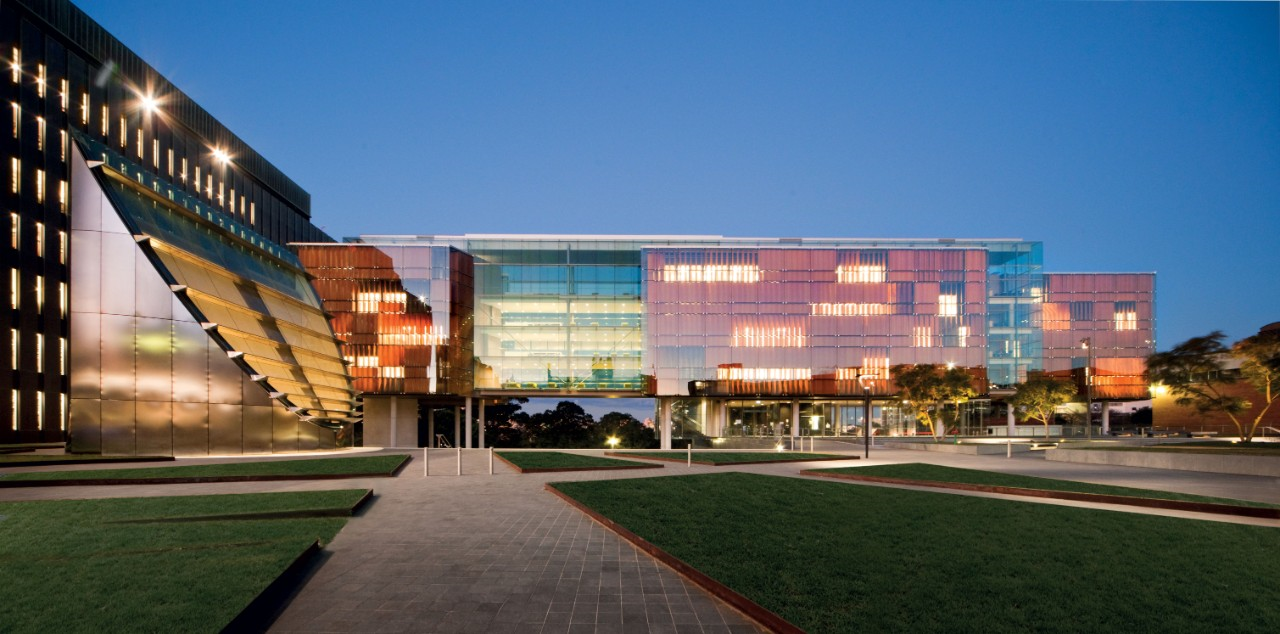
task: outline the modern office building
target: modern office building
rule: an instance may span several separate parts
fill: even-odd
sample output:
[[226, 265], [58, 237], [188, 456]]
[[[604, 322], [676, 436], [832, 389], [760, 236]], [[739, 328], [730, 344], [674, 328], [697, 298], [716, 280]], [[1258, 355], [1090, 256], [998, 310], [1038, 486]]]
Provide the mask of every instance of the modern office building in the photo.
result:
[[[748, 239], [713, 236], [463, 236], [366, 236], [338, 244], [297, 244], [302, 262], [311, 273], [365, 394], [365, 434], [371, 443], [415, 444], [417, 403], [461, 409], [463, 421], [475, 421], [474, 405], [517, 396], [655, 397], [664, 447], [681, 436], [835, 435], [854, 432], [866, 417], [865, 397], [874, 397], [871, 416], [881, 433], [914, 434], [915, 424], [895, 408], [892, 366], [934, 364], [966, 368], [979, 394], [1000, 396], [1033, 371], [1088, 381], [1097, 401], [1147, 398], [1143, 359], [1154, 351], [1154, 274], [1045, 274], [1041, 243], [1021, 240]], [[461, 442], [471, 447], [471, 425], [466, 425]]]
[[9, 333], [0, 338], [0, 354], [7, 367], [0, 374], [0, 443], [69, 440], [71, 450], [120, 454], [188, 454], [293, 451], [340, 444], [356, 414], [356, 394], [327, 320], [296, 256], [283, 245], [295, 241], [320, 242], [330, 239], [310, 222], [309, 195], [82, 12], [65, 0], [3, 0], [0, 4], [0, 97], [5, 114], [0, 154], [6, 173], [1, 199], [11, 235], [3, 251]]

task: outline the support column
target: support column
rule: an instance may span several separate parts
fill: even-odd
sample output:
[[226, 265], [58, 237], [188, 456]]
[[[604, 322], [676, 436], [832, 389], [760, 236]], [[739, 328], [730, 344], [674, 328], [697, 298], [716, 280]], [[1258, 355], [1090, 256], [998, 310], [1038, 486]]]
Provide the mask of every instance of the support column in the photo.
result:
[[1101, 415], [1101, 434], [1104, 436], [1110, 436], [1109, 412], [1110, 410], [1109, 406], [1111, 404], [1107, 401], [1102, 401], [1101, 406], [1102, 410]]
[[398, 446], [398, 408], [399, 398], [393, 396], [390, 400], [390, 430], [388, 446], [393, 447]]
[[672, 445], [671, 398], [659, 398], [660, 449], [667, 450], [671, 449]]
[[453, 443], [454, 447], [461, 447], [461, 433], [462, 429], [461, 425], [462, 419], [460, 407], [455, 405], [454, 408], [454, 428]]
[[800, 413], [799, 400], [793, 399], [791, 402], [791, 430], [790, 435], [793, 441], [799, 435]]
[[1015, 435], [1016, 431], [1015, 409], [1011, 404], [1006, 404], [1007, 408], [1007, 436], [1012, 437]]
[[831, 416], [830, 421], [834, 436], [838, 438], [841, 434], [841, 430], [843, 422], [842, 417], [842, 406], [834, 403], [831, 406]]
[[473, 410], [472, 405], [473, 398], [469, 396], [465, 398], [465, 423], [464, 427], [465, 431], [465, 443], [464, 447], [468, 449], [472, 448], [472, 433], [473, 421], [472, 414]]
[[481, 449], [485, 449], [485, 403], [484, 399], [479, 399], [478, 408], [478, 441], [477, 446]]
[[429, 438], [428, 441], [427, 446], [431, 448], [436, 448], [435, 415], [435, 408], [432, 407], [427, 409], [428, 433]]

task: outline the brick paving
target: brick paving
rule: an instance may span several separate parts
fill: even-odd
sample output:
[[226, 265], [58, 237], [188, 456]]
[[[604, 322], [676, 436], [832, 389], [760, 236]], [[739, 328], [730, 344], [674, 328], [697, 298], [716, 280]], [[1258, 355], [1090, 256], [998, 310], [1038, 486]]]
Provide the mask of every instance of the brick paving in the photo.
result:
[[[577, 472], [519, 475], [499, 462], [489, 477], [487, 454], [475, 450], [464, 457], [464, 477], [454, 477], [456, 454], [447, 449], [433, 452], [432, 477], [422, 477], [421, 450], [398, 477], [324, 481], [12, 489], [0, 490], [0, 500], [122, 497], [372, 487], [377, 498], [360, 516], [352, 519], [325, 550], [321, 561], [271, 628], [283, 632], [758, 632], [750, 621], [542, 489], [550, 481], [652, 477], [737, 470], [794, 477], [801, 469], [904, 462], [918, 462], [1280, 503], [1280, 481], [1271, 478], [1048, 462], [1041, 455], [975, 456], [875, 448], [870, 461], [797, 463], [732, 467], [687, 466], [669, 463], [661, 470], [625, 472]], [[1066, 501], [1036, 501], [1256, 524], [1280, 527], [1280, 521], [1118, 507]], [[849, 450], [847, 445], [820, 442], [817, 451]], [[183, 465], [223, 460], [180, 460]]]

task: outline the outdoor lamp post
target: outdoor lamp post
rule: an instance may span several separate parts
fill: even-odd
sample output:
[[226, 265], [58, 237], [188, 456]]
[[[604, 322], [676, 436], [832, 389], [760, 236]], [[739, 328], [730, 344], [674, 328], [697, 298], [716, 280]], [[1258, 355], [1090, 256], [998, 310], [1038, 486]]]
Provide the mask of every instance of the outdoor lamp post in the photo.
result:
[[1085, 380], [1086, 394], [1086, 414], [1085, 418], [1087, 439], [1092, 440], [1092, 404], [1093, 398], [1092, 387], [1093, 383], [1092, 378], [1093, 353], [1090, 336], [1081, 340], [1082, 347], [1086, 352]]

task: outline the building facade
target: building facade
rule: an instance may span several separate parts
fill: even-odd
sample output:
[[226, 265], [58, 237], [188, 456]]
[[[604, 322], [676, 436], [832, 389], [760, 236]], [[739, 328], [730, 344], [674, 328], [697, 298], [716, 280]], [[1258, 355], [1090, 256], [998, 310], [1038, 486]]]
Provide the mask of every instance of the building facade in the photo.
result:
[[[473, 421], [472, 404], [520, 396], [656, 397], [664, 445], [683, 436], [834, 435], [856, 433], [867, 418], [865, 398], [875, 396], [870, 416], [881, 434], [911, 434], [916, 426], [896, 409], [892, 366], [928, 364], [966, 368], [980, 395], [1003, 394], [1033, 371], [1060, 374], [1089, 385], [1099, 401], [1147, 398], [1143, 359], [1154, 350], [1154, 274], [1046, 274], [1042, 269], [1042, 244], [1023, 240], [754, 239], [713, 236], [363, 236], [342, 244], [298, 245], [335, 325], [360, 321], [343, 311], [382, 313], [365, 319], [358, 346], [347, 343], [345, 355], [371, 377], [415, 377], [430, 389], [415, 389], [397, 379], [365, 389], [367, 431], [378, 428], [378, 399], [397, 398], [401, 412], [412, 398], [465, 410], [462, 420]], [[474, 355], [469, 391], [457, 365], [401, 367], [402, 352], [384, 343], [419, 334], [390, 318], [415, 302], [435, 313], [462, 318], [427, 339], [442, 349], [469, 350]], [[402, 260], [414, 250], [448, 253], [467, 260], [466, 276], [434, 268], [435, 287], [421, 282], [405, 295], [406, 279], [427, 278], [406, 263], [394, 268], [395, 287], [371, 291], [341, 281], [342, 276], [368, 277], [361, 262]], [[374, 305], [369, 300], [388, 291], [395, 303]], [[981, 430], [980, 421], [966, 421], [966, 429]], [[460, 442], [472, 445], [469, 431]]]
[[10, 236], [3, 250], [9, 332], [0, 339], [0, 352], [8, 366], [0, 375], [0, 443], [69, 441], [73, 451], [180, 454], [288, 451], [335, 444], [355, 414], [355, 394], [330, 328], [295, 256], [283, 245], [292, 241], [325, 241], [329, 238], [310, 222], [309, 195], [82, 12], [65, 0], [4, 0], [0, 2], [0, 55], [5, 61], [0, 93], [6, 117], [0, 155], [7, 173], [1, 196]]

